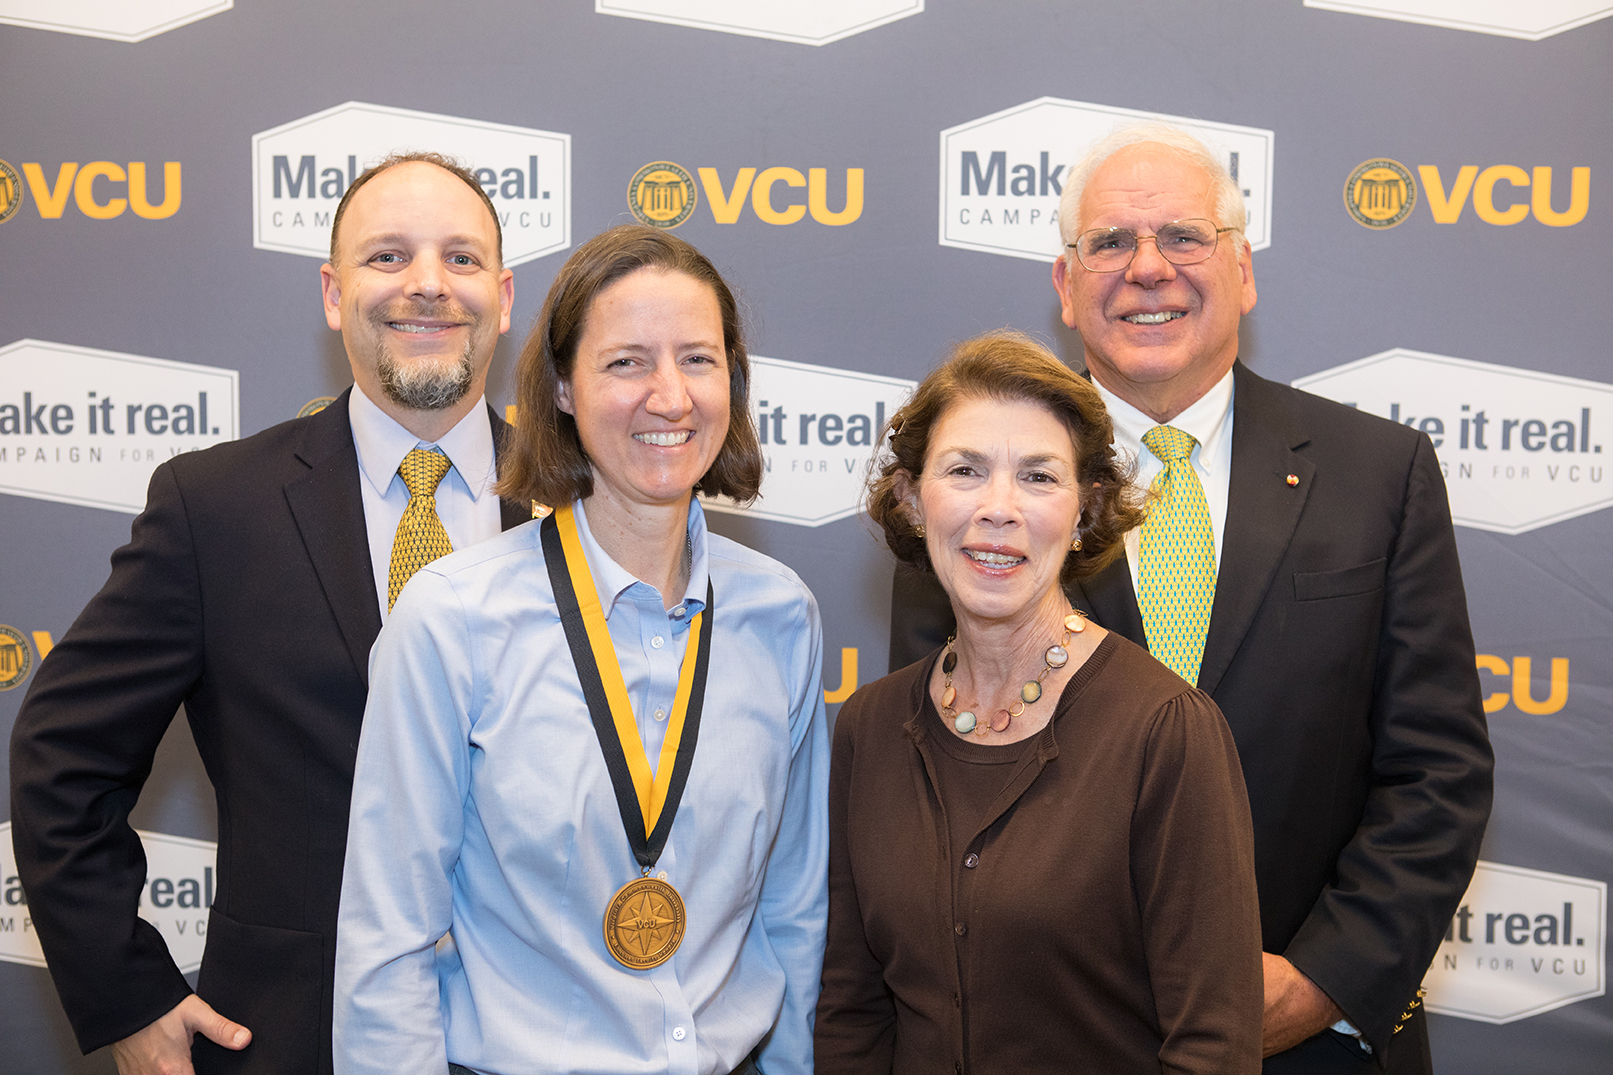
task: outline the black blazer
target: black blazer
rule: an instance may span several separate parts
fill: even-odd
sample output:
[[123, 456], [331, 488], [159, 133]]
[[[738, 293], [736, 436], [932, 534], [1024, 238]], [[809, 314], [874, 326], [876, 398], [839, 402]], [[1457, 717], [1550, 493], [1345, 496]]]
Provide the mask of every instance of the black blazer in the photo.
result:
[[[135, 914], [146, 862], [127, 817], [149, 772], [156, 747], [181, 703], [216, 794], [218, 813], [217, 885], [197, 992], [218, 1011], [253, 1030], [253, 1043], [237, 1054], [196, 1038], [197, 1071], [331, 1072], [332, 989], [338, 905], [353, 768], [366, 696], [368, 654], [381, 625], [360, 494], [360, 476], [345, 393], [323, 411], [205, 451], [176, 457], [153, 472], [145, 511], [132, 523], [131, 542], [113, 554], [111, 577], [40, 667], [14, 725], [11, 748], [11, 812], [17, 861], [31, 916], [65, 1009], [85, 1053], [139, 1031], [191, 992], [157, 932]], [[530, 518], [530, 511], [502, 502], [505, 529]], [[490, 411], [496, 451], [509, 427]]]
[[[1257, 376], [1237, 363], [1228, 511], [1212, 614], [1198, 686], [1219, 703], [1237, 741], [1252, 808], [1264, 950], [1284, 955], [1328, 994], [1394, 1070], [1419, 1071], [1423, 1065], [1387, 1047], [1441, 940], [1474, 869], [1491, 802], [1493, 757], [1488, 741], [1461, 573], [1441, 468], [1427, 435]], [[951, 611], [933, 576], [899, 568], [893, 593], [891, 665], [898, 668], [937, 647], [951, 630]], [[1145, 646], [1147, 642], [1125, 558], [1068, 592], [1098, 622]], [[1325, 1034], [1299, 1048], [1349, 1055]]]

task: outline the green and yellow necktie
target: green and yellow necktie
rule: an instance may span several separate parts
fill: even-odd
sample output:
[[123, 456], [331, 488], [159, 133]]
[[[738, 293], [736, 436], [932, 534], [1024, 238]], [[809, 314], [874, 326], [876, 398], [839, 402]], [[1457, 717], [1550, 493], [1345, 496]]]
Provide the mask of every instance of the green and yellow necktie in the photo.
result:
[[410, 493], [410, 499], [397, 528], [391, 556], [388, 591], [388, 611], [392, 607], [405, 584], [420, 568], [454, 550], [437, 512], [435, 498], [437, 486], [450, 468], [451, 460], [441, 452], [416, 448], [411, 450], [400, 465], [398, 471]]
[[1211, 521], [1203, 488], [1189, 460], [1197, 441], [1189, 434], [1170, 426], [1157, 426], [1142, 437], [1143, 443], [1165, 466], [1150, 485], [1155, 496], [1140, 534], [1139, 601], [1150, 652], [1189, 683], [1197, 684], [1211, 614], [1216, 576]]

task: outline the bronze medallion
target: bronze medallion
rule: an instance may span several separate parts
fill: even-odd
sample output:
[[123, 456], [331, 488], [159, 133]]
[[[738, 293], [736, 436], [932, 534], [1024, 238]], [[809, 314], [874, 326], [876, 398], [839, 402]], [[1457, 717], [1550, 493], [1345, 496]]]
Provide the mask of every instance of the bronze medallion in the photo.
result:
[[669, 959], [679, 947], [685, 931], [686, 917], [683, 901], [672, 885], [652, 877], [642, 877], [625, 884], [613, 897], [604, 916], [604, 940], [613, 957], [627, 968], [642, 970], [657, 967]]

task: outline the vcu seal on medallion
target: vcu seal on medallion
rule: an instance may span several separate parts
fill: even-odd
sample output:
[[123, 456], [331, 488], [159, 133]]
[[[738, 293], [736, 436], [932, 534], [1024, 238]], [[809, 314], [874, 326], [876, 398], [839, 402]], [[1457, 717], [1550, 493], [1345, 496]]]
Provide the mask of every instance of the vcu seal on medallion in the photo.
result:
[[0, 691], [10, 690], [23, 682], [30, 672], [33, 660], [31, 648], [22, 633], [8, 625], [0, 624]]
[[18, 172], [6, 161], [0, 159], [0, 223], [10, 219], [21, 206], [23, 198], [23, 189]]
[[660, 965], [670, 958], [680, 945], [686, 926], [686, 913], [681, 897], [671, 885], [652, 877], [642, 877], [623, 886], [611, 900], [604, 918], [604, 938], [608, 949], [618, 962], [632, 969], [650, 969]]
[[628, 200], [631, 211], [637, 220], [648, 226], [665, 229], [676, 228], [688, 219], [697, 204], [696, 186], [689, 172], [676, 163], [658, 160], [644, 166], [634, 176], [628, 189]]
[[1344, 187], [1344, 202], [1351, 216], [1361, 225], [1375, 229], [1392, 228], [1405, 220], [1413, 210], [1417, 197], [1416, 185], [1409, 170], [1399, 162], [1384, 157], [1365, 161], [1352, 171]]
[[298, 418], [308, 417], [318, 413], [334, 402], [336, 397], [330, 396], [320, 396], [312, 399], [303, 405], [296, 414]]

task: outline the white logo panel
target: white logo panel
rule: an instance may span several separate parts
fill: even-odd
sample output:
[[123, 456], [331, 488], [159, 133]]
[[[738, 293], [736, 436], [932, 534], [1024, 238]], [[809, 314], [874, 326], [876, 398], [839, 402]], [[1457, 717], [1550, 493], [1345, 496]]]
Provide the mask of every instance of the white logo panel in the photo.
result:
[[1248, 216], [1246, 235], [1254, 251], [1269, 248], [1274, 142], [1273, 131], [1049, 97], [1045, 97], [941, 131], [939, 245], [1052, 262], [1063, 252], [1057, 217], [1066, 172], [1087, 146], [1120, 127], [1159, 120], [1176, 125], [1199, 137], [1224, 160], [1243, 192]]
[[1604, 0], [1364, 0], [1303, 0], [1307, 7], [1532, 40], [1539, 40], [1613, 15], [1613, 7]]
[[183, 452], [195, 451], [238, 438], [238, 371], [27, 339], [0, 348], [0, 493], [138, 514], [144, 508], [149, 477], [158, 464]]
[[1613, 385], [1403, 349], [1394, 349], [1292, 382], [1295, 386], [1418, 429], [1430, 435], [1445, 475], [1455, 523], [1497, 533], [1518, 534], [1613, 505], [1613, 481], [1603, 449], [1601, 423], [1613, 414]]
[[497, 210], [503, 233], [504, 263], [509, 268], [569, 247], [570, 135], [357, 102], [349, 102], [252, 136], [254, 247], [327, 259], [332, 215], [349, 184], [366, 168], [397, 151], [435, 151], [455, 158], [473, 171]]
[[1502, 1025], [1605, 993], [1606, 882], [1481, 861], [1424, 981], [1429, 1011]]
[[232, 8], [234, 0], [0, 0], [0, 23], [128, 42], [137, 42]]
[[[215, 884], [216, 843], [138, 830], [147, 860], [147, 876], [140, 896], [138, 914], [159, 929], [175, 962], [183, 973], [199, 969], [206, 940], [207, 919]], [[10, 821], [0, 824], [0, 961], [42, 967], [46, 965], [16, 870]]]
[[751, 391], [765, 467], [760, 499], [744, 509], [721, 497], [703, 500], [708, 509], [815, 527], [856, 514], [860, 509], [867, 467], [887, 418], [904, 403], [916, 385], [913, 381], [751, 355]]
[[826, 44], [923, 12], [924, 0], [765, 0], [759, 4], [756, 0], [595, 0], [597, 13], [812, 45]]

